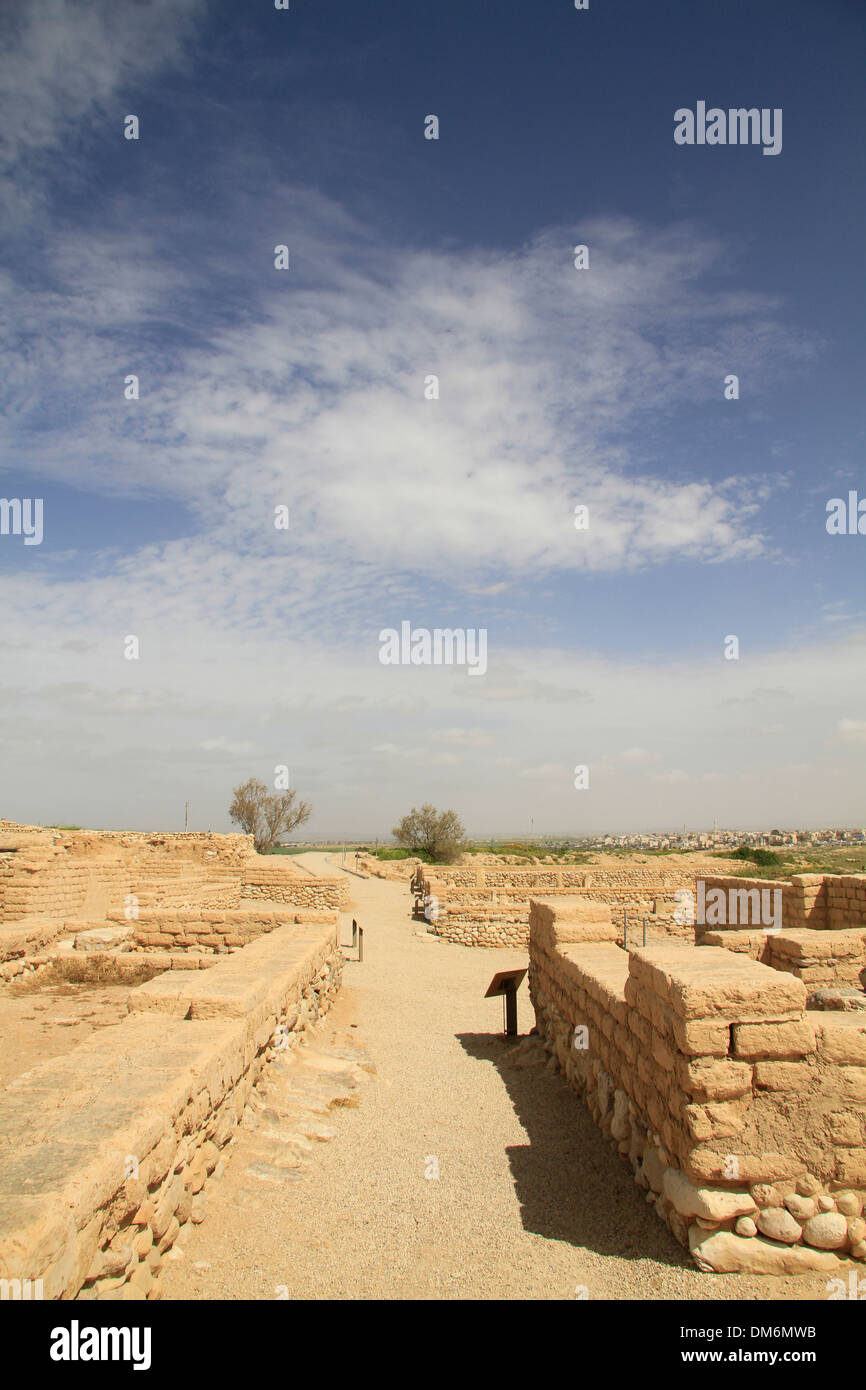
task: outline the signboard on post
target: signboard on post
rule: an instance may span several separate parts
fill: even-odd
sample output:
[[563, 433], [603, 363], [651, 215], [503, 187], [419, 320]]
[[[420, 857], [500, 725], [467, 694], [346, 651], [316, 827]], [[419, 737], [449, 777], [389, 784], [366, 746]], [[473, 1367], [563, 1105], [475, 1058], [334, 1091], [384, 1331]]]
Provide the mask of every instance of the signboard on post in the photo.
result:
[[489, 985], [484, 997], [504, 996], [506, 1020], [505, 1036], [510, 1037], [517, 1036], [517, 1010], [516, 999], [517, 991], [527, 972], [527, 968], [517, 968], [496, 973]]

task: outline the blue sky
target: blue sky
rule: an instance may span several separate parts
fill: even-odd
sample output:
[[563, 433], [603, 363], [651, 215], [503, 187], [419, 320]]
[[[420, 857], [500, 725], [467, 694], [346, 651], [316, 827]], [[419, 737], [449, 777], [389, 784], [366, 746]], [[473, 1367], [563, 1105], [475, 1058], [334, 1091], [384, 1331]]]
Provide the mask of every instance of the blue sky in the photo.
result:
[[[2, 816], [109, 826], [178, 826], [188, 798], [194, 827], [225, 829], [232, 785], [284, 763], [316, 812], [310, 834], [380, 835], [421, 799], [455, 807], [475, 834], [662, 828], [673, 825], [864, 824], [864, 537], [826, 534], [826, 501], [866, 487], [863, 465], [864, 9], [857, 3], [613, 3], [404, 3], [232, 4], [203, 0], [9, 4], [0, 14], [3, 198], [0, 496], [44, 499], [44, 542], [0, 535]], [[381, 666], [377, 634], [401, 624], [488, 629], [488, 672]], [[674, 144], [674, 111], [697, 104], [783, 109], [783, 151]], [[574, 504], [590, 506], [590, 531], [574, 531]], [[125, 635], [140, 636], [140, 660], [123, 660]], [[574, 790], [575, 764], [590, 766], [590, 790]], [[590, 246], [590, 269], [573, 269], [575, 244]], [[275, 505], [290, 506], [290, 530], [273, 529]], [[274, 246], [290, 246], [290, 270], [274, 270]], [[140, 376], [140, 400], [123, 399], [126, 374]], [[440, 400], [423, 399], [427, 374], [440, 377]], [[740, 376], [740, 400], [723, 398], [727, 374]], [[740, 660], [723, 659], [726, 635], [739, 636]], [[139, 116], [140, 139], [122, 138], [127, 114]], [[428, 113], [440, 118], [439, 141], [423, 138]]]

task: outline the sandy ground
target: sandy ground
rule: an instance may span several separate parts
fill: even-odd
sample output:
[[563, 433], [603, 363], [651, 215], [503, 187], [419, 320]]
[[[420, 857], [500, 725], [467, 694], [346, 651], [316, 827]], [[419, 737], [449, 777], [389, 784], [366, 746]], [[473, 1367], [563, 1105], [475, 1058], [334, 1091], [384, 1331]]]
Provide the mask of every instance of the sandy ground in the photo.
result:
[[0, 1088], [37, 1064], [70, 1051], [97, 1029], [117, 1024], [127, 1013], [128, 984], [111, 985], [77, 984], [46, 974], [20, 984], [14, 983], [0, 986]]
[[[561, 1077], [544, 1068], [518, 1069], [507, 1062], [513, 1045], [502, 1038], [501, 1000], [482, 997], [495, 971], [528, 963], [524, 953], [465, 948], [431, 938], [410, 916], [411, 896], [404, 885], [350, 875], [352, 904], [344, 919], [342, 940], [348, 942], [352, 915], [365, 928], [365, 960], [345, 964], [343, 993], [321, 1027], [321, 1043], [353, 1041], [366, 1051], [377, 1073], [364, 1079], [357, 1107], [335, 1109], [327, 1116], [335, 1137], [318, 1145], [297, 1180], [281, 1183], [256, 1182], [247, 1171], [257, 1156], [255, 1132], [240, 1131], [221, 1181], [211, 1183], [207, 1219], [187, 1239], [183, 1257], [166, 1263], [161, 1280], [165, 1299], [627, 1299], [827, 1298], [824, 1275], [784, 1279], [701, 1275], [648, 1206], [630, 1171], [595, 1128], [585, 1108]], [[519, 995], [519, 1031], [528, 1034], [534, 1020], [525, 983]], [[338, 872], [339, 858], [311, 852], [303, 859], [321, 872]]]

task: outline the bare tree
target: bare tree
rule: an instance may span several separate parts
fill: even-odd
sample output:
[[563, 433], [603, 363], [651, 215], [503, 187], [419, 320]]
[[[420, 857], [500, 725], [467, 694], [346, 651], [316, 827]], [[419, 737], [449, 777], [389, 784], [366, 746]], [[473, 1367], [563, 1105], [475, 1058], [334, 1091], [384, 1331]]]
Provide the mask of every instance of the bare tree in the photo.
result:
[[436, 862], [447, 862], [459, 857], [465, 844], [465, 833], [463, 825], [455, 812], [451, 809], [440, 814], [430, 803], [422, 805], [419, 811], [415, 807], [391, 832], [399, 845], [427, 855]]
[[309, 819], [313, 809], [310, 803], [297, 800], [297, 792], [291, 789], [283, 793], [270, 792], [266, 784], [255, 778], [250, 778], [246, 783], [235, 788], [229, 812], [232, 821], [240, 825], [245, 832], [253, 836], [256, 851], [261, 854], [267, 853], [277, 844], [281, 837], [291, 832]]

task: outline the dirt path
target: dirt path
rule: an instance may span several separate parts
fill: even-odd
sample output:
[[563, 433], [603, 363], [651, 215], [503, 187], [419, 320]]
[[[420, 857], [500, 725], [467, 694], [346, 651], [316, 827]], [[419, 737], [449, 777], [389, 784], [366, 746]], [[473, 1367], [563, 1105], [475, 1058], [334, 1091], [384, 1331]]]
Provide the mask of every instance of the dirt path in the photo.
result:
[[[166, 1263], [161, 1280], [166, 1298], [256, 1299], [599, 1299], [826, 1298], [823, 1276], [771, 1279], [700, 1275], [646, 1203], [642, 1193], [564, 1080], [541, 1064], [518, 1067], [509, 1062], [513, 1046], [501, 1038], [501, 1002], [482, 998], [495, 971], [527, 963], [523, 953], [465, 948], [431, 938], [410, 916], [411, 897], [406, 886], [349, 875], [352, 903], [343, 921], [343, 942], [349, 940], [352, 915], [365, 927], [365, 962], [346, 962], [343, 993], [323, 1025], [307, 1066], [271, 1069], [276, 1079], [253, 1129], [241, 1130], [221, 1181], [211, 1185], [206, 1220], [188, 1238], [183, 1256]], [[519, 1030], [526, 1035], [535, 1022], [525, 984], [519, 995]], [[303, 860], [320, 872], [339, 872], [339, 856], [310, 853]], [[368, 1057], [376, 1074], [358, 1071], [357, 1055]], [[317, 1115], [327, 1133], [314, 1134]], [[329, 1084], [338, 1101], [331, 1109]]]

